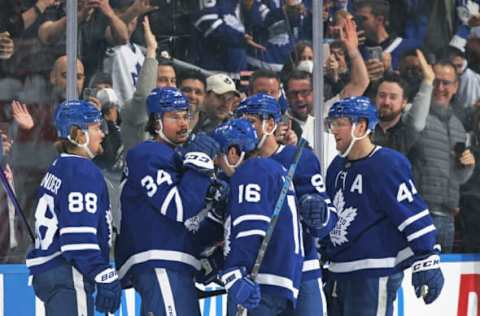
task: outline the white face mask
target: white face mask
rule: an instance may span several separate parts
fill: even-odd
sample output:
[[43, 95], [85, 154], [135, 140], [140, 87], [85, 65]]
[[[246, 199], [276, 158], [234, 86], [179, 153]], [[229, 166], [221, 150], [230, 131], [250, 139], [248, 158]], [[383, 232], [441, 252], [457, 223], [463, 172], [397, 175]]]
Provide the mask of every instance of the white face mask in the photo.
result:
[[313, 61], [309, 60], [303, 60], [297, 65], [296, 69], [300, 71], [304, 71], [309, 73], [313, 73], [313, 67], [314, 65]]

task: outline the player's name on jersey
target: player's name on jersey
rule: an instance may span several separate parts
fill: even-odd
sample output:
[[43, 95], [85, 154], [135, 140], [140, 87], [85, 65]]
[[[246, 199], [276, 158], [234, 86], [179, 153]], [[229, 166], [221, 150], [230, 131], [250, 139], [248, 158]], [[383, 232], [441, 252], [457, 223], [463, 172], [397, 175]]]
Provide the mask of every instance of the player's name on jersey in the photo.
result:
[[41, 185], [42, 187], [56, 195], [62, 183], [62, 181], [60, 179], [53, 175], [49, 173], [47, 173], [43, 179], [41, 183]]

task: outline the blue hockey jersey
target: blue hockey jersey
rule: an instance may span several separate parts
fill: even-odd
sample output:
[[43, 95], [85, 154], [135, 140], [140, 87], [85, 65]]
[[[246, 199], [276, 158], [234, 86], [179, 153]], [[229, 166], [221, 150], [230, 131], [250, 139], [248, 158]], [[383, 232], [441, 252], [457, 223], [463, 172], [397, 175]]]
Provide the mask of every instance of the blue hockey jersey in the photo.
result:
[[436, 238], [435, 228], [426, 204], [417, 192], [411, 173], [410, 162], [398, 152], [388, 148], [377, 147], [368, 157], [353, 161], [337, 156], [328, 168], [327, 177], [327, 191], [337, 209], [338, 219], [337, 225], [331, 233], [326, 252], [330, 264], [328, 268], [335, 278], [349, 277], [353, 275], [372, 276], [385, 276], [401, 271], [410, 265], [415, 256], [432, 253]]
[[183, 169], [182, 161], [173, 148], [168, 145], [154, 141], [145, 141], [129, 151], [126, 158], [127, 167], [121, 197], [121, 224], [115, 247], [115, 261], [122, 284], [128, 285], [130, 274], [151, 268], [160, 267], [180, 271], [189, 271], [198, 270], [200, 266], [193, 240], [193, 234], [185, 227], [185, 222], [199, 213], [205, 205], [204, 201], [210, 182], [209, 177], [190, 169]]
[[[258, 253], [261, 242], [267, 229], [278, 198], [287, 174], [286, 170], [277, 162], [268, 158], [250, 158], [241, 165], [230, 180], [230, 199], [226, 215], [225, 225], [225, 243], [224, 247], [225, 261], [224, 269], [246, 266], [247, 271], [251, 271]], [[302, 232], [296, 208], [296, 202], [292, 185], [290, 191], [285, 200], [284, 206], [280, 213], [278, 221], [258, 275], [255, 281], [260, 284], [262, 293], [268, 293], [272, 295], [284, 297], [295, 303], [299, 289], [304, 254], [302, 238]]]
[[[295, 172], [293, 179], [293, 183], [295, 188], [295, 192], [298, 199], [304, 194], [315, 193], [320, 194], [324, 199], [331, 212], [330, 218], [328, 222], [326, 231], [333, 229], [337, 220], [336, 211], [331, 201], [326, 193], [325, 186], [321, 172], [320, 163], [318, 159], [310, 149], [304, 148]], [[304, 243], [305, 255], [303, 266], [303, 280], [309, 280], [321, 277], [321, 270], [318, 253], [316, 249], [316, 242], [314, 237], [304, 231], [303, 238]], [[289, 168], [290, 164], [293, 162], [297, 147], [292, 145], [281, 145], [271, 158], [282, 164], [285, 168]]]
[[71, 264], [92, 282], [98, 273], [110, 267], [109, 260], [109, 253], [112, 235], [110, 207], [108, 193], [105, 181], [100, 171], [90, 159], [74, 155], [62, 154], [51, 165], [41, 183], [38, 193], [38, 202], [35, 214], [35, 225], [36, 237], [34, 249], [29, 252], [26, 262], [31, 274], [35, 275], [66, 263]]

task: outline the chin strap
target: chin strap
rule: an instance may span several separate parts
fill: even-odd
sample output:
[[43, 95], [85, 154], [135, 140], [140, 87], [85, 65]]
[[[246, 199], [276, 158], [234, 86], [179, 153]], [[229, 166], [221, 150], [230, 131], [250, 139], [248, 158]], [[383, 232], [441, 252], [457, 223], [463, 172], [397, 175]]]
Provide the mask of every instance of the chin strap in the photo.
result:
[[163, 132], [163, 126], [162, 119], [157, 119], [157, 121], [159, 124], [160, 128], [155, 130], [155, 131], [159, 136], [160, 138], [169, 144], [173, 146], [176, 146], [176, 144], [166, 137], [166, 136]]
[[89, 138], [88, 131], [82, 130], [82, 131], [84, 134], [86, 139], [85, 143], [81, 144], [77, 142], [68, 135], [67, 138], [70, 142], [76, 146], [84, 149], [90, 159], [93, 159], [95, 156], [91, 151], [88, 146], [89, 144]]
[[346, 150], [342, 153], [338, 154], [343, 158], [347, 157], [354, 145], [357, 140], [359, 140], [363, 139], [368, 136], [371, 132], [370, 128], [369, 130], [368, 128], [366, 132], [363, 136], [359, 137], [357, 137], [354, 135], [354, 131], [356, 127], [356, 123], [353, 123], [352, 126], [351, 133], [352, 139], [349, 145]]
[[271, 132], [267, 132], [266, 130], [266, 126], [267, 120], [263, 119], [265, 120], [262, 120], [262, 130], [263, 134], [262, 137], [257, 145], [257, 149], [261, 149], [266, 140], [268, 136], [273, 135], [277, 127], [277, 126], [276, 122], [275, 125]]
[[243, 161], [245, 156], [245, 152], [241, 152], [241, 154], [237, 163], [233, 164], [231, 164], [229, 163], [227, 155], [223, 155], [223, 157], [224, 161], [229, 168], [236, 169]]

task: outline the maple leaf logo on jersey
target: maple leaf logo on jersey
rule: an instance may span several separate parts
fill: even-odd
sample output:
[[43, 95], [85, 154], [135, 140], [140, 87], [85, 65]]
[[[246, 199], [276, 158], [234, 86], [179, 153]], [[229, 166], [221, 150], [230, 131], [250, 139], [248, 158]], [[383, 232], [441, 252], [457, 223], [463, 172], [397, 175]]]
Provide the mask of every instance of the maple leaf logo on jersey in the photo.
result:
[[351, 223], [355, 218], [357, 214], [357, 209], [352, 207], [345, 208], [345, 203], [343, 193], [340, 189], [335, 195], [333, 203], [337, 210], [338, 221], [334, 229], [330, 233], [330, 237], [331, 241], [334, 246], [339, 246], [347, 242], [348, 242], [347, 234], [347, 230]]
[[230, 238], [231, 230], [231, 216], [228, 216], [224, 223], [224, 241], [225, 239], [224, 246], [224, 257], [227, 257], [230, 252], [231, 248], [230, 244], [231, 244]]

